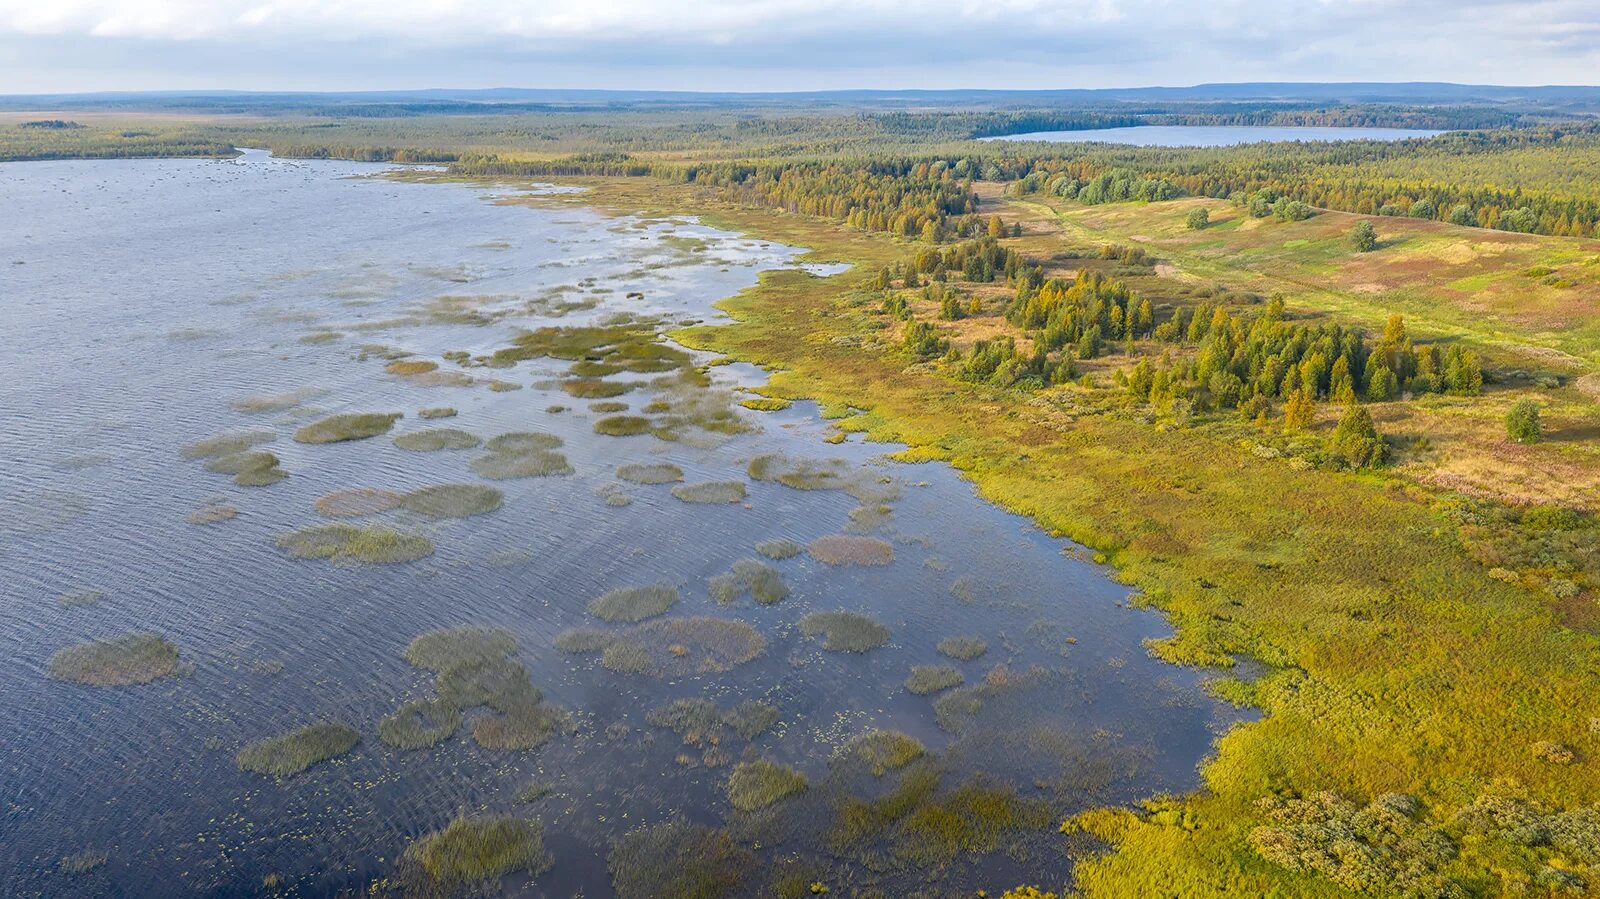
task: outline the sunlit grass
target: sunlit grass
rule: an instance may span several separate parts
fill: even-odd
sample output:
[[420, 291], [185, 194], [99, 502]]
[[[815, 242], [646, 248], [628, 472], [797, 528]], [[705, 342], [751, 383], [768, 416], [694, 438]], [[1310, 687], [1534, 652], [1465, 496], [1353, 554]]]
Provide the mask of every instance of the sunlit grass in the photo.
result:
[[296, 729], [281, 735], [261, 740], [247, 746], [236, 755], [236, 764], [244, 771], [282, 777], [302, 772], [313, 765], [343, 755], [355, 747], [360, 739], [360, 733], [353, 728], [338, 722], [319, 722]]

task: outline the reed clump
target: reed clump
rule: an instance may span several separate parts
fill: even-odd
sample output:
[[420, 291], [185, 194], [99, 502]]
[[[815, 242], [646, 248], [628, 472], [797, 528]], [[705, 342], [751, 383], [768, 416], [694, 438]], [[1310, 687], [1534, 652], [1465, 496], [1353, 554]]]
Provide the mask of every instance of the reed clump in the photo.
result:
[[315, 764], [343, 755], [355, 747], [360, 739], [360, 732], [339, 722], [318, 722], [246, 746], [236, 757], [236, 763], [242, 771], [282, 777], [300, 773]]

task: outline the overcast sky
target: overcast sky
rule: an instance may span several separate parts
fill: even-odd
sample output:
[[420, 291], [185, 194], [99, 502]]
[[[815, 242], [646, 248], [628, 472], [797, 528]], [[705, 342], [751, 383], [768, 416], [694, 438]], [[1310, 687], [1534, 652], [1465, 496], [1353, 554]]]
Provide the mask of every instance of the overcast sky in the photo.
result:
[[1600, 0], [921, 0], [689, 0], [119, 0], [0, 0], [0, 93], [160, 89], [352, 90], [439, 87], [578, 87], [635, 89], [793, 90], [844, 88], [1036, 88], [1177, 85], [1224, 81], [1448, 81], [1505, 84], [1594, 84], [1600, 81]]

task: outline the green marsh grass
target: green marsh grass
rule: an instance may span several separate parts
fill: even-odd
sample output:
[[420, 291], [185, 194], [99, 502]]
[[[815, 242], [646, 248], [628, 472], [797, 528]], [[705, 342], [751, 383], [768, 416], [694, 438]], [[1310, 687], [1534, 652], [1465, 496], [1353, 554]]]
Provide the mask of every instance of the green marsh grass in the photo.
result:
[[593, 628], [579, 628], [564, 631], [556, 636], [553, 645], [560, 651], [572, 654], [589, 654], [602, 652], [618, 640], [617, 635], [609, 631]]
[[462, 718], [460, 710], [450, 703], [436, 700], [410, 700], [379, 722], [378, 736], [387, 745], [406, 750], [417, 750], [435, 745], [453, 736], [461, 726]]
[[260, 444], [272, 441], [276, 436], [272, 431], [253, 431], [226, 433], [188, 444], [181, 449], [180, 454], [184, 459], [210, 459], [242, 453]]
[[525, 872], [535, 877], [554, 865], [553, 856], [545, 849], [543, 827], [537, 822], [509, 816], [469, 817], [461, 816], [451, 821], [444, 829], [424, 836], [407, 848], [405, 857], [420, 866], [429, 879], [439, 884], [453, 886], [497, 879], [511, 872]]
[[458, 627], [427, 632], [413, 639], [404, 652], [405, 660], [413, 666], [436, 672], [467, 662], [492, 661], [501, 659], [516, 651], [516, 640], [507, 630], [470, 627]]
[[588, 407], [589, 410], [598, 414], [610, 414], [624, 412], [630, 408], [628, 403], [624, 402], [612, 402], [608, 401], [591, 403]]
[[491, 452], [516, 454], [555, 450], [564, 446], [563, 440], [557, 435], [544, 432], [509, 432], [490, 439], [484, 447]]
[[467, 431], [451, 428], [434, 428], [397, 435], [393, 440], [394, 445], [400, 449], [412, 452], [431, 452], [449, 450], [462, 450], [476, 448], [482, 443], [481, 439]]
[[808, 545], [809, 554], [816, 560], [832, 566], [854, 565], [879, 566], [891, 564], [894, 557], [893, 546], [886, 541], [875, 538], [855, 535], [838, 534], [820, 536]]
[[647, 674], [659, 677], [677, 677], [695, 674], [721, 673], [759, 657], [766, 649], [766, 640], [754, 627], [743, 621], [712, 617], [663, 618], [644, 623], [629, 630], [603, 652], [602, 664], [609, 669], [621, 673]]
[[763, 481], [774, 481], [797, 490], [827, 490], [844, 489], [850, 482], [850, 465], [842, 460], [819, 460], [795, 458], [782, 454], [767, 454], [753, 458], [747, 465], [747, 472], [752, 479]]
[[314, 444], [324, 444], [372, 438], [389, 432], [397, 420], [402, 417], [400, 413], [340, 413], [303, 426], [294, 432], [294, 440], [301, 443]]
[[320, 762], [332, 759], [349, 752], [360, 742], [360, 732], [339, 722], [319, 722], [302, 727], [281, 735], [261, 740], [247, 746], [236, 755], [236, 763], [242, 771], [282, 777], [298, 773]]
[[708, 743], [715, 744], [722, 742], [725, 730], [731, 730], [744, 740], [752, 740], [777, 723], [780, 711], [774, 706], [756, 699], [742, 702], [727, 710], [720, 709], [712, 700], [696, 697], [676, 700], [649, 712], [646, 719], [651, 725], [668, 729], [679, 735], [686, 744], [700, 746]]
[[194, 510], [186, 517], [186, 521], [191, 524], [201, 525], [218, 524], [237, 517], [239, 510], [235, 507], [225, 502], [213, 501], [199, 507]]
[[238, 452], [212, 458], [204, 466], [206, 470], [215, 473], [230, 474], [234, 476], [234, 483], [240, 486], [266, 486], [279, 481], [288, 476], [280, 467], [280, 459], [271, 452], [255, 450]]
[[650, 419], [639, 416], [621, 415], [615, 415], [597, 419], [593, 424], [593, 430], [597, 433], [610, 436], [633, 436], [647, 433], [651, 431], [653, 426]]
[[551, 794], [555, 789], [555, 785], [547, 781], [530, 781], [518, 789], [515, 796], [517, 802], [526, 804], [536, 802]]
[[755, 411], [772, 412], [785, 410], [791, 406], [791, 401], [782, 398], [762, 397], [745, 398], [738, 403], [743, 407]]
[[985, 654], [988, 648], [987, 642], [976, 636], [959, 635], [946, 638], [937, 643], [937, 650], [942, 654], [963, 661], [969, 661]]
[[631, 383], [612, 381], [591, 378], [562, 381], [561, 386], [563, 391], [577, 399], [606, 399], [620, 396], [630, 391], [635, 385]]
[[680, 600], [679, 590], [669, 585], [658, 584], [623, 588], [611, 591], [591, 601], [588, 606], [589, 613], [607, 622], [625, 622], [632, 623], [663, 614]]
[[397, 564], [415, 561], [431, 555], [434, 550], [432, 542], [421, 534], [404, 532], [378, 525], [360, 526], [342, 523], [307, 526], [277, 537], [277, 546], [293, 558], [360, 562], [368, 564]]
[[91, 606], [97, 604], [104, 599], [106, 594], [102, 591], [89, 589], [72, 591], [58, 595], [56, 601], [58, 605], [64, 608], [74, 608]]
[[489, 452], [470, 461], [468, 466], [480, 476], [493, 480], [506, 480], [534, 477], [557, 476], [571, 474], [573, 470], [566, 457], [557, 451], [564, 443], [557, 435], [540, 432], [514, 432], [496, 436], [488, 441], [486, 448]]
[[919, 665], [913, 667], [910, 675], [904, 684], [907, 691], [917, 695], [928, 695], [959, 686], [964, 682], [964, 677], [960, 671], [949, 665]]
[[616, 476], [622, 480], [648, 485], [656, 485], [681, 482], [684, 477], [683, 470], [677, 466], [669, 463], [630, 463], [617, 467]]
[[712, 481], [689, 484], [680, 484], [672, 488], [672, 495], [685, 502], [699, 504], [725, 504], [742, 502], [746, 495], [746, 486], [740, 481]]
[[405, 499], [404, 495], [393, 491], [370, 488], [348, 488], [327, 493], [313, 502], [313, 507], [319, 514], [332, 518], [360, 517], [382, 513], [399, 507]]
[[748, 594], [761, 604], [770, 605], [782, 601], [790, 592], [777, 569], [757, 559], [743, 559], [735, 562], [730, 572], [712, 577], [708, 583], [712, 598], [720, 604], [729, 604]]
[[726, 832], [682, 821], [669, 821], [631, 831], [617, 840], [608, 855], [607, 862], [618, 899], [711, 899], [741, 895], [747, 873], [756, 869], [756, 856], [738, 845]]
[[761, 809], [807, 790], [809, 786], [807, 779], [797, 771], [767, 760], [758, 760], [736, 764], [730, 776], [727, 789], [730, 802], [736, 810], [748, 812]]
[[807, 637], [823, 636], [823, 648], [829, 651], [853, 653], [861, 653], [885, 645], [890, 639], [890, 629], [867, 616], [847, 611], [812, 612], [799, 621], [799, 629]]
[[785, 560], [795, 557], [805, 551], [805, 547], [794, 541], [786, 539], [774, 539], [759, 542], [755, 546], [755, 550], [761, 555], [774, 560]]
[[439, 419], [456, 417], [458, 412], [454, 407], [429, 407], [419, 410], [418, 414], [419, 418], [427, 420]]
[[915, 738], [899, 731], [887, 730], [870, 730], [852, 739], [836, 752], [834, 759], [835, 764], [854, 761], [864, 765], [876, 777], [882, 777], [890, 771], [899, 770], [925, 755], [925, 746]]
[[178, 672], [179, 653], [176, 647], [157, 634], [144, 632], [134, 632], [111, 638], [91, 641], [61, 649], [52, 655], [47, 664], [46, 672], [49, 677], [98, 687], [117, 687], [149, 683], [160, 678], [172, 676]]
[[306, 401], [326, 394], [327, 391], [319, 388], [304, 388], [284, 393], [254, 395], [235, 400], [229, 405], [236, 411], [244, 414], [255, 415], [286, 412], [299, 406]]
[[434, 519], [470, 517], [495, 512], [503, 506], [504, 493], [494, 488], [471, 484], [445, 484], [423, 488], [404, 495], [403, 506], [406, 510]]

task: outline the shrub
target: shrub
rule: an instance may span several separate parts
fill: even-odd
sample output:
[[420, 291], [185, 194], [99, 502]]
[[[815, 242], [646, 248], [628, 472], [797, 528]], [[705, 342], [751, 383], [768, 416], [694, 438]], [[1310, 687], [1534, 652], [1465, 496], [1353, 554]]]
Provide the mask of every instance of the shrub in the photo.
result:
[[1524, 443], [1534, 443], [1540, 441], [1542, 428], [1540, 418], [1541, 408], [1539, 403], [1531, 399], [1523, 399], [1516, 402], [1508, 413], [1505, 420], [1508, 437], [1515, 442]]
[[1377, 432], [1369, 411], [1366, 407], [1352, 403], [1347, 408], [1329, 441], [1330, 450], [1345, 460], [1350, 466], [1358, 468], [1375, 466], [1382, 462], [1385, 451], [1385, 444]]
[[1358, 252], [1369, 252], [1377, 248], [1378, 243], [1375, 231], [1370, 222], [1364, 220], [1357, 223], [1352, 229], [1349, 236], [1352, 247]]
[[1210, 223], [1209, 211], [1204, 207], [1197, 207], [1189, 212], [1185, 219], [1185, 225], [1190, 230], [1204, 230]]

